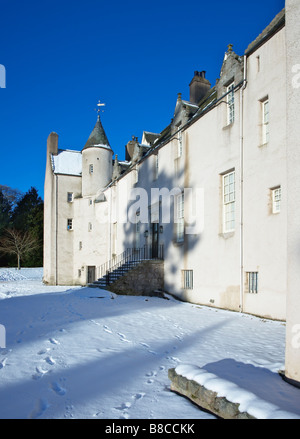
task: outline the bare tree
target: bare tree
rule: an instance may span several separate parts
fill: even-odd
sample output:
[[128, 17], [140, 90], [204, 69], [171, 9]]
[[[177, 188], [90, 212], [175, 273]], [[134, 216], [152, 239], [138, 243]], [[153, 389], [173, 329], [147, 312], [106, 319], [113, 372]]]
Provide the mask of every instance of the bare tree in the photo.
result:
[[29, 231], [22, 231], [14, 229], [6, 229], [4, 235], [0, 239], [0, 253], [9, 254], [13, 254], [17, 256], [17, 260], [18, 270], [21, 266], [21, 258], [32, 251], [38, 247], [39, 243], [37, 238]]

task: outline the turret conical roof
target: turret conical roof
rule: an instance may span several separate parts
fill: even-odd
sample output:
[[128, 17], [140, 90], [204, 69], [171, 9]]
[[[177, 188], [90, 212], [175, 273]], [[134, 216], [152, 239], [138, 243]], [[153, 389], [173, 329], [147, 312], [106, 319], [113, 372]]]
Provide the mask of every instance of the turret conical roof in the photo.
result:
[[103, 147], [110, 148], [110, 145], [107, 137], [102, 125], [100, 118], [98, 114], [98, 118], [93, 130], [92, 131], [83, 149], [83, 150], [92, 147]]

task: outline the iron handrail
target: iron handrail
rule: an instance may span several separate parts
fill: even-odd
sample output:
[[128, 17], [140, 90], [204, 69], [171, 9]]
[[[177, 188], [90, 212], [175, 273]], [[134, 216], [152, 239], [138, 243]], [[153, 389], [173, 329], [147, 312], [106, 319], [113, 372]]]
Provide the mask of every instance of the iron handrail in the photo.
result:
[[164, 258], [163, 244], [157, 245], [159, 246], [146, 245], [140, 248], [128, 248], [120, 254], [114, 257], [97, 268], [97, 278], [100, 279], [105, 276], [109, 276], [112, 272], [122, 267], [125, 269], [129, 267], [131, 263], [140, 262], [144, 260], [163, 260]]

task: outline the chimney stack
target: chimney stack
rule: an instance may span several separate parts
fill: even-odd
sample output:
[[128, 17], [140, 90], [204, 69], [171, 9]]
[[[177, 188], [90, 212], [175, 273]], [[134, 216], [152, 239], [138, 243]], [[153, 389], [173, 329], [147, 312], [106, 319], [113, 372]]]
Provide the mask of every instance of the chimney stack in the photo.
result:
[[205, 78], [205, 71], [194, 71], [194, 76], [190, 84], [189, 83], [190, 91], [190, 102], [194, 104], [198, 104], [201, 100], [207, 93], [210, 89], [211, 85], [209, 81]]
[[54, 132], [51, 132], [48, 137], [47, 142], [47, 154], [51, 154], [56, 155], [58, 154], [58, 134]]

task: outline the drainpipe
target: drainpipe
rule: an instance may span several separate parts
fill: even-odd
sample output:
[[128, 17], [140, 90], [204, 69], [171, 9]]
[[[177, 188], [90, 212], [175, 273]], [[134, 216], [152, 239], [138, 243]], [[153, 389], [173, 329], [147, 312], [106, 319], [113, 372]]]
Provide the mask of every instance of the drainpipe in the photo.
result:
[[55, 178], [56, 185], [55, 190], [55, 237], [55, 285], [58, 285], [58, 176], [56, 173]]
[[244, 222], [243, 214], [243, 210], [244, 198], [243, 194], [244, 186], [244, 131], [243, 127], [244, 123], [244, 91], [247, 85], [247, 58], [244, 54], [244, 73], [243, 84], [240, 90], [240, 180], [239, 185], [240, 183], [240, 227], [240, 301], [239, 308], [240, 312], [243, 312], [244, 282], [244, 237], [243, 220]]

